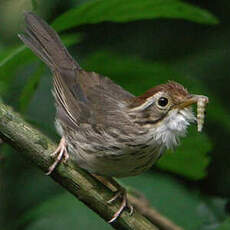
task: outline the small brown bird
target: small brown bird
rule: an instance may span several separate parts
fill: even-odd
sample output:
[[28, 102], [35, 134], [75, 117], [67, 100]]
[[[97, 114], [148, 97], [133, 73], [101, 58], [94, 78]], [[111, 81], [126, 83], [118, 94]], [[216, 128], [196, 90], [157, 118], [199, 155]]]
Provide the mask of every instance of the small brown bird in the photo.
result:
[[[62, 137], [59, 145], [57, 149], [53, 154], [57, 159], [49, 169], [48, 175], [54, 170], [56, 166], [62, 159], [67, 160], [69, 155], [78, 166], [86, 170], [91, 173], [109, 178], [111, 183], [113, 183], [112, 177], [124, 177], [137, 175], [149, 169], [165, 150], [176, 146], [179, 142], [179, 138], [185, 136], [188, 125], [192, 122], [196, 121], [196, 117], [192, 114], [191, 105], [195, 103], [199, 104], [197, 121], [199, 131], [201, 130], [204, 117], [203, 113], [205, 105], [208, 101], [208, 97], [189, 94], [187, 90], [181, 85], [175, 82], [171, 82], [157, 86], [149, 90], [140, 96], [136, 97], [119, 86], [109, 79], [96, 73], [84, 71], [79, 65], [71, 56], [63, 45], [56, 32], [45, 22], [40, 18], [32, 13], [25, 13], [25, 20], [27, 27], [25, 31], [25, 35], [19, 35], [20, 39], [39, 57], [48, 65], [52, 72], [54, 77], [54, 89], [53, 93], [56, 101], [57, 114], [56, 115], [56, 126], [59, 133]], [[118, 192], [109, 202], [111, 203], [120, 196], [122, 197], [122, 203], [118, 211], [115, 213], [110, 222], [114, 221], [121, 213], [125, 207], [129, 207], [132, 213], [132, 209], [127, 200], [126, 192], [118, 188]]]

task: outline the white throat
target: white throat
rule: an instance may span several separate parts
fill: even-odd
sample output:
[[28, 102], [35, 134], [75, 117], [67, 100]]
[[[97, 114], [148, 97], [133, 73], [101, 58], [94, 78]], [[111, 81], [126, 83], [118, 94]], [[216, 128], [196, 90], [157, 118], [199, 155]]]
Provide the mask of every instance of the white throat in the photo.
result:
[[190, 108], [186, 108], [182, 110], [175, 109], [170, 111], [166, 117], [161, 122], [158, 127], [153, 130], [153, 133], [155, 137], [154, 139], [161, 145], [162, 145], [165, 150], [165, 148], [169, 149], [174, 147], [179, 144], [179, 139], [180, 137], [184, 137], [186, 135], [186, 131], [189, 124], [197, 120]]

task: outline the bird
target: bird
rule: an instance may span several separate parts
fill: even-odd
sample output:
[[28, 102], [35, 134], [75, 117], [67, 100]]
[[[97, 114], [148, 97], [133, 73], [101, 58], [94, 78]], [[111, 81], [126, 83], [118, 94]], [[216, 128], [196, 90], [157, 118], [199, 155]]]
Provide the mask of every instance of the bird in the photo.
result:
[[57, 149], [53, 154], [54, 162], [50, 167], [47, 174], [51, 174], [61, 161], [65, 162], [70, 158], [79, 167], [94, 175], [106, 178], [117, 187], [117, 192], [107, 203], [111, 203], [120, 197], [122, 201], [119, 209], [108, 222], [114, 222], [127, 207], [132, 215], [133, 209], [127, 199], [127, 192], [119, 186], [113, 178], [136, 176], [148, 170], [167, 149], [175, 148], [179, 143], [180, 138], [185, 136], [187, 128], [190, 124], [198, 121], [202, 122], [204, 117], [201, 113], [197, 119], [193, 112], [191, 106], [196, 103], [204, 107], [209, 100], [206, 96], [190, 94], [182, 85], [174, 81], [170, 81], [151, 88], [139, 96], [135, 96], [108, 78], [98, 73], [85, 71], [69, 53], [54, 29], [46, 23], [43, 19], [31, 12], [24, 13], [26, 27], [24, 33], [17, 35], [50, 69], [53, 76], [53, 94], [55, 99], [56, 113], [55, 124], [61, 139]]

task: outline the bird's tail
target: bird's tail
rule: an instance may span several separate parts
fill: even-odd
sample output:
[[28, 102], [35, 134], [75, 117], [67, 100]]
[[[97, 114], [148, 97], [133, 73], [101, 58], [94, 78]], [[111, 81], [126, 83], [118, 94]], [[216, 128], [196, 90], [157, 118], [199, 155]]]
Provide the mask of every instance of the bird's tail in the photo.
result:
[[18, 34], [19, 38], [39, 57], [50, 67], [50, 69], [54, 71], [60, 68], [71, 69], [80, 68], [79, 64], [73, 59], [67, 50], [62, 43], [57, 33], [43, 20], [41, 18], [30, 12], [26, 12], [25, 17], [26, 27], [25, 34]]

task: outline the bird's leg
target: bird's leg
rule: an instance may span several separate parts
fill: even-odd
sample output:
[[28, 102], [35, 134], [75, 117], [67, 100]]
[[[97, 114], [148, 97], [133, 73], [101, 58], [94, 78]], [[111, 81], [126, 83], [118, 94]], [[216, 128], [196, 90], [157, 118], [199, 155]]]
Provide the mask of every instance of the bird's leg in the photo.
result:
[[48, 173], [47, 171], [46, 175], [50, 175], [54, 170], [60, 161], [66, 162], [68, 160], [69, 156], [68, 152], [67, 151], [67, 146], [66, 141], [64, 137], [64, 135], [61, 139], [57, 148], [51, 155], [51, 156], [56, 158], [52, 165], [49, 168]]
[[119, 209], [118, 210], [108, 222], [109, 223], [111, 223], [117, 219], [121, 214], [124, 210], [126, 208], [130, 209], [129, 210], [129, 214], [132, 215], [133, 213], [133, 207], [129, 202], [127, 198], [127, 192], [124, 188], [120, 188], [120, 190], [116, 192], [116, 194], [106, 203], [110, 204], [119, 198], [123, 199], [122, 200], [122, 202]]
[[127, 193], [126, 189], [120, 186], [113, 178], [109, 177], [103, 177], [96, 175], [92, 175], [94, 176], [106, 186], [112, 190], [111, 187], [111, 186], [116, 189], [115, 195], [109, 200], [106, 202], [109, 204], [113, 203], [115, 201], [120, 198], [123, 199], [119, 208], [113, 216], [108, 222], [109, 223], [111, 223], [117, 219], [121, 214], [124, 210], [126, 208], [130, 209], [129, 214], [132, 215], [133, 211], [133, 207], [128, 201], [127, 197]]

